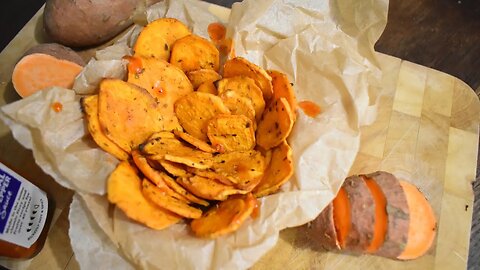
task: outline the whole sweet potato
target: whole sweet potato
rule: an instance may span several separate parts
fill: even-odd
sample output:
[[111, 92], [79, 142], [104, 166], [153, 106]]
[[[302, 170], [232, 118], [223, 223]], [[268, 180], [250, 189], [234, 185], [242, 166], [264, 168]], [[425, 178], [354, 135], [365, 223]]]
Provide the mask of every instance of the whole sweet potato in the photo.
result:
[[159, 2], [161, 0], [78, 0], [74, 1], [56, 0], [47, 0], [44, 12], [44, 26], [47, 33], [54, 41], [67, 46], [76, 47], [82, 47], [98, 45], [103, 43], [114, 37], [133, 23], [133, 15], [146, 6]]

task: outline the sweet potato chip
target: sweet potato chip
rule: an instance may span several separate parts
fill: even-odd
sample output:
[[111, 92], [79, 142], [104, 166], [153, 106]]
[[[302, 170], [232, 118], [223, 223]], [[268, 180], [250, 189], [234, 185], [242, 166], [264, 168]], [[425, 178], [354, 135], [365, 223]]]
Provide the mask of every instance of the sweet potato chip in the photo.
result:
[[225, 106], [230, 110], [231, 114], [236, 115], [243, 115], [252, 120], [253, 125], [256, 130], [256, 119], [255, 117], [256, 113], [251, 99], [242, 96], [236, 92], [232, 91], [224, 91], [220, 96], [222, 99]]
[[239, 151], [246, 150], [252, 150], [255, 146], [255, 133], [252, 121], [247, 117], [243, 115], [227, 115], [219, 114], [208, 121], [207, 131], [207, 135], [213, 146], [221, 145], [225, 152]]
[[217, 89], [214, 83], [212, 82], [206, 82], [202, 84], [195, 90], [198, 92], [204, 93], [208, 93], [213, 95], [217, 95], [218, 94]]
[[146, 89], [157, 101], [161, 110], [160, 113], [162, 117], [174, 117], [174, 112], [173, 107], [175, 102], [180, 98], [192, 92], [193, 92], [193, 87], [186, 75], [177, 67], [163, 60], [152, 58], [130, 57], [128, 67], [128, 82]]
[[182, 164], [180, 164], [173, 162], [165, 160], [159, 160], [158, 162], [163, 169], [170, 174], [177, 177], [186, 177], [189, 175], [186, 169], [186, 166]]
[[219, 68], [219, 52], [215, 45], [209, 41], [201, 37], [194, 35], [189, 35], [177, 40], [173, 45], [171, 53], [170, 61], [173, 65], [177, 66], [185, 72], [202, 69], [212, 69], [218, 72]]
[[198, 69], [200, 70], [196, 70], [188, 72], [187, 75], [188, 78], [192, 84], [194, 89], [196, 89], [202, 84], [208, 82], [212, 83], [221, 79], [222, 78], [220, 74], [219, 74], [215, 71], [211, 69]]
[[173, 18], [161, 18], [150, 23], [141, 31], [134, 46], [135, 56], [152, 57], [168, 61], [170, 58], [171, 47], [177, 40], [191, 34], [190, 30], [181, 22]]
[[128, 217], [153, 229], [160, 230], [165, 228], [180, 221], [181, 217], [175, 214], [161, 208], [146, 199], [142, 193], [141, 180], [136, 173], [135, 169], [126, 161], [122, 161], [112, 173], [108, 179], [107, 187], [108, 193], [108, 200], [122, 210]]
[[174, 139], [175, 137], [174, 133], [170, 131], [162, 131], [152, 134], [148, 139], [149, 141], [152, 140], [159, 138], [167, 138]]
[[116, 79], [104, 79], [100, 84], [98, 108], [98, 115], [100, 125], [104, 134], [126, 152], [130, 153], [131, 149], [135, 148], [154, 133], [159, 131], [177, 128], [181, 128], [178, 123], [174, 123], [176, 119], [162, 117], [159, 113], [159, 109], [158, 104], [152, 96], [145, 90], [132, 84]]
[[273, 96], [275, 100], [279, 99], [283, 97], [287, 100], [290, 106], [292, 112], [295, 114], [297, 107], [297, 102], [293, 86], [290, 82], [285, 74], [278, 71], [273, 70], [269, 70], [268, 73], [272, 78]]
[[186, 169], [188, 170], [187, 171], [196, 175], [215, 180], [220, 183], [229, 186], [235, 186], [235, 183], [233, 183], [226, 177], [215, 172], [211, 170], [203, 170], [195, 168], [190, 167]]
[[240, 96], [245, 97], [250, 99], [255, 110], [255, 114], [258, 120], [261, 116], [265, 108], [265, 102], [264, 97], [260, 88], [256, 85], [254, 80], [248, 77], [244, 76], [236, 76], [229, 78], [224, 78], [218, 82], [218, 94], [222, 97], [229, 91], [233, 91], [239, 94]]
[[145, 197], [158, 206], [178, 215], [188, 218], [195, 219], [201, 217], [202, 211], [196, 208], [189, 206], [185, 201], [179, 200], [169, 195], [169, 192], [163, 188], [158, 187], [151, 183], [147, 178], [142, 181], [142, 192]]
[[206, 142], [192, 136], [187, 133], [180, 131], [175, 131], [174, 134], [186, 142], [190, 144], [200, 150], [209, 153], [213, 153], [217, 151], [210, 145]]
[[257, 204], [256, 200], [250, 193], [242, 196], [232, 196], [227, 200], [219, 203], [217, 207], [213, 207], [202, 216], [202, 217], [191, 222], [191, 227], [196, 236], [207, 238], [214, 238], [236, 231], [252, 213]]
[[117, 159], [122, 160], [126, 160], [130, 157], [127, 153], [102, 133], [98, 117], [98, 95], [93, 95], [86, 97], [82, 98], [82, 108], [86, 116], [88, 130], [94, 140], [100, 148], [116, 157]]
[[156, 186], [160, 188], [166, 193], [170, 196], [178, 200], [181, 200], [185, 202], [189, 202], [183, 195], [178, 193], [172, 189], [165, 183], [165, 179], [164, 174], [152, 168], [148, 162], [146, 157], [142, 156], [138, 150], [132, 150], [132, 157], [134, 162], [137, 167], [149, 181], [153, 182]]
[[269, 100], [273, 95], [272, 84], [271, 82], [272, 80], [270, 76], [267, 72], [258, 66], [241, 57], [237, 57], [227, 61], [224, 66], [224, 71], [223, 78], [229, 78], [237, 76], [244, 76], [252, 78], [260, 89], [262, 90], [263, 96], [265, 100]]
[[257, 144], [266, 150], [274, 147], [278, 145], [287, 138], [291, 131], [294, 123], [294, 118], [287, 100], [285, 98], [281, 98], [273, 101], [267, 108], [262, 116], [257, 128], [256, 135]]
[[190, 152], [192, 153], [172, 154], [165, 154], [164, 159], [169, 161], [178, 163], [186, 165], [190, 167], [202, 169], [207, 169], [211, 167], [213, 162], [211, 160], [211, 155], [208, 155], [208, 153], [200, 152]]
[[211, 94], [196, 92], [194, 92], [178, 100], [175, 104], [175, 112], [182, 127], [191, 135], [199, 139], [206, 141], [207, 139], [207, 125], [209, 120], [217, 114], [229, 114], [230, 112], [219, 97]]
[[253, 192], [256, 197], [262, 197], [271, 194], [275, 192], [280, 188], [282, 184], [289, 180], [292, 175], [293, 175], [294, 169], [292, 161], [292, 151], [286, 141], [284, 141], [272, 150], [271, 161], [265, 172], [264, 176], [260, 182], [255, 188]]
[[196, 176], [184, 178], [177, 178], [177, 182], [181, 185], [186, 189], [195, 195], [201, 198], [209, 200], [220, 200], [218, 201], [226, 200], [230, 195], [239, 194], [244, 194], [248, 192], [242, 190], [232, 187], [234, 186], [225, 185], [212, 179], [207, 178], [196, 175]]

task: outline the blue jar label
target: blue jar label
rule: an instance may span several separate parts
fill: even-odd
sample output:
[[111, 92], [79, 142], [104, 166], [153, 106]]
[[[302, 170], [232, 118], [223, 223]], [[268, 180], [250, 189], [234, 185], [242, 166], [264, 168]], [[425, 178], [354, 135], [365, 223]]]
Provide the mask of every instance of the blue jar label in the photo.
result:
[[22, 177], [11, 170], [7, 167], [0, 163], [0, 239], [23, 247], [28, 248], [37, 240], [43, 230], [48, 212], [48, 200], [45, 193]]

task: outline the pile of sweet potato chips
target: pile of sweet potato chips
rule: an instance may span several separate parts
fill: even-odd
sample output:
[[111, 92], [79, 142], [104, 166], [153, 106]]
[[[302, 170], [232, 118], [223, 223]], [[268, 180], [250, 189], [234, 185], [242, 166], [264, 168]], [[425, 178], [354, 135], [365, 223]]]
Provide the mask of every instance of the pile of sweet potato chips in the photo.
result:
[[122, 161], [108, 178], [108, 199], [132, 219], [154, 229], [163, 229], [184, 219], [189, 219], [193, 233], [198, 236], [212, 238], [235, 231], [259, 207], [256, 198], [275, 193], [293, 175], [292, 152], [286, 141], [295, 122], [296, 101], [292, 87], [285, 75], [276, 71], [266, 71], [242, 58], [234, 57], [226, 60], [222, 71], [218, 44], [195, 35], [183, 23], [171, 18], [163, 18], [148, 24], [140, 34], [134, 47], [134, 55], [125, 57], [128, 61], [128, 77], [126, 81], [117, 79], [105, 79], [101, 82], [98, 94], [82, 98], [82, 104], [90, 133], [99, 147]]

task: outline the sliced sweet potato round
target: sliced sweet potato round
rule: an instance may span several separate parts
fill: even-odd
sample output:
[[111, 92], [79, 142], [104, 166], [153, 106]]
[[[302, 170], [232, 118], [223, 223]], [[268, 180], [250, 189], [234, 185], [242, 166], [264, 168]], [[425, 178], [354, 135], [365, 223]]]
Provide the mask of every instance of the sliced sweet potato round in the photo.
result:
[[265, 172], [263, 177], [259, 183], [252, 192], [256, 197], [260, 197], [265, 196], [271, 194], [275, 192], [293, 175], [294, 169], [292, 158], [292, 151], [286, 141], [284, 141], [278, 146], [272, 149], [271, 161]]
[[206, 142], [199, 139], [190, 135], [190, 134], [180, 131], [175, 131], [174, 134], [186, 142], [190, 144], [200, 150], [209, 153], [213, 153], [217, 151], [210, 145]]
[[[375, 202], [363, 178], [359, 176], [350, 176], [345, 181], [342, 187], [344, 190], [349, 203], [348, 202], [350, 213], [350, 228], [346, 234], [337, 232], [342, 248], [354, 253], [364, 253], [371, 243], [374, 234], [375, 212]], [[335, 218], [336, 225], [341, 225], [337, 222], [339, 218]], [[336, 205], [334, 203], [334, 212], [335, 210]]]
[[159, 207], [144, 197], [142, 193], [141, 180], [137, 174], [135, 169], [126, 161], [122, 161], [110, 175], [107, 182], [108, 200], [122, 210], [128, 217], [153, 229], [160, 230], [176, 223], [181, 220], [181, 217], [164, 209]]
[[173, 45], [171, 53], [170, 62], [181, 69], [185, 72], [202, 69], [212, 69], [218, 72], [219, 68], [219, 52], [215, 45], [209, 41], [196, 35], [188, 35], [176, 41]]
[[405, 248], [397, 258], [401, 260], [408, 260], [415, 259], [427, 253], [431, 247], [435, 239], [437, 228], [437, 221], [433, 210], [429, 202], [417, 187], [405, 181], [399, 181], [402, 187], [406, 196], [408, 207], [410, 211], [410, 216], [408, 238]]
[[82, 98], [81, 105], [82, 103], [82, 108], [86, 116], [87, 123], [87, 127], [93, 139], [97, 144], [101, 148], [107, 152], [111, 154], [120, 160], [126, 160], [130, 157], [127, 153], [112, 141], [102, 132], [98, 118], [98, 95], [93, 95], [86, 97]]
[[267, 150], [276, 146], [280, 144], [287, 139], [292, 129], [295, 120], [291, 111], [289, 104], [285, 98], [281, 98], [270, 103], [270, 104], [264, 112], [259, 123], [257, 128], [256, 135], [257, 144], [261, 147]]
[[128, 57], [129, 62], [128, 67], [128, 82], [134, 84], [147, 90], [156, 100], [158, 102], [161, 109], [160, 114], [161, 117], [171, 117], [175, 114], [173, 108], [176, 101], [182, 97], [192, 92], [193, 92], [193, 87], [185, 74], [177, 67], [161, 59], [137, 57]]
[[186, 178], [178, 178], [177, 181], [179, 183], [185, 188], [195, 195], [201, 198], [209, 200], [215, 200], [222, 201], [227, 199], [229, 195], [240, 194], [244, 194], [248, 192], [238, 189], [237, 189], [232, 186], [228, 186], [220, 183], [213, 179], [202, 177], [197, 175], [192, 177]]
[[252, 78], [262, 91], [265, 100], [270, 100], [273, 95], [272, 82], [271, 84], [272, 79], [265, 70], [258, 66], [241, 57], [236, 57], [227, 61], [224, 66], [224, 71], [223, 78], [229, 78], [237, 76], [244, 76]]
[[387, 230], [385, 235], [385, 239], [381, 247], [375, 251], [375, 254], [383, 257], [396, 258], [403, 252], [408, 239], [410, 213], [407, 202], [406, 196], [400, 183], [395, 176], [387, 172], [381, 171], [365, 175], [366, 178], [371, 179], [376, 182], [386, 198], [387, 226]]
[[273, 70], [269, 70], [268, 73], [272, 79], [272, 83], [273, 95], [274, 99], [278, 99], [284, 97], [288, 102], [293, 113], [295, 113], [297, 108], [297, 102], [295, 93], [292, 85], [285, 74], [278, 71]]
[[165, 171], [174, 176], [179, 177], [186, 177], [188, 176], [188, 172], [186, 170], [186, 166], [182, 164], [180, 164], [173, 162], [165, 160], [159, 160], [158, 163], [162, 166]]
[[196, 89], [202, 84], [207, 82], [212, 83], [221, 79], [221, 75], [212, 69], [198, 69], [200, 70], [195, 70], [187, 72], [186, 74], [188, 78], [192, 84], [194, 89]]
[[196, 92], [189, 94], [178, 100], [175, 104], [175, 112], [183, 128], [191, 135], [199, 139], [206, 141], [207, 139], [207, 125], [209, 120], [217, 114], [229, 114], [230, 112], [219, 97], [211, 94]]
[[218, 94], [217, 89], [214, 83], [212, 82], [206, 82], [202, 84], [195, 90], [198, 92], [204, 93], [208, 93], [213, 95], [217, 95]]
[[226, 94], [228, 92], [232, 91], [243, 97], [250, 99], [255, 110], [255, 114], [258, 121], [260, 118], [265, 108], [265, 102], [262, 91], [256, 84], [252, 78], [244, 76], [237, 76], [229, 78], [225, 78], [217, 82], [219, 95], [223, 98]]
[[104, 79], [100, 84], [98, 108], [98, 112], [99, 122], [105, 135], [125, 151], [129, 153], [154, 133], [165, 130], [180, 128], [177, 121], [176, 125], [172, 119], [159, 117], [159, 106], [153, 97], [144, 89], [132, 84], [116, 79]]
[[191, 31], [181, 22], [173, 18], [161, 18], [150, 23], [141, 31], [134, 46], [135, 56], [152, 57], [169, 61], [171, 49], [175, 41], [191, 34]]
[[243, 97], [239, 94], [233, 91], [224, 91], [220, 96], [222, 99], [224, 104], [230, 111], [232, 115], [244, 115], [252, 121], [253, 127], [256, 130], [256, 114], [255, 109], [252, 102], [249, 98]]
[[207, 127], [207, 136], [214, 147], [221, 145], [225, 152], [252, 150], [255, 146], [255, 133], [252, 121], [247, 117], [243, 115], [229, 115], [219, 114], [209, 120]]
[[213, 207], [200, 218], [192, 221], [191, 228], [196, 236], [207, 238], [214, 238], [236, 231], [252, 213], [257, 204], [255, 197], [248, 193], [247, 195], [230, 197], [229, 199], [218, 204], [217, 207]]
[[166, 187], [160, 188], [152, 183], [147, 179], [142, 180], [142, 192], [146, 198], [158, 206], [171, 212], [183, 217], [195, 219], [201, 217], [202, 211], [196, 208], [189, 206], [186, 202], [173, 197], [169, 195], [169, 192], [164, 188]]
[[374, 233], [371, 242], [366, 251], [368, 253], [375, 253], [379, 248], [383, 246], [388, 228], [387, 200], [380, 187], [374, 180], [362, 176], [373, 197], [375, 206], [375, 212]]
[[309, 238], [316, 242], [321, 248], [328, 250], [340, 250], [340, 244], [337, 238], [336, 230], [335, 229], [333, 205], [334, 204], [330, 203], [326, 207], [307, 227], [307, 231]]

